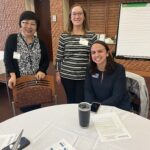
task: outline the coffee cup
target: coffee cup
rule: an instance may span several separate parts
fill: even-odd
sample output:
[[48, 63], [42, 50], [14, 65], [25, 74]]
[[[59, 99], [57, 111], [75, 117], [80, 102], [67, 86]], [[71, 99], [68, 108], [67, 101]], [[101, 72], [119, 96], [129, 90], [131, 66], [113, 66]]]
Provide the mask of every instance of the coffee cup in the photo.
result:
[[89, 126], [90, 118], [91, 104], [86, 102], [82, 102], [78, 104], [79, 118], [79, 123], [81, 127], [88, 127]]

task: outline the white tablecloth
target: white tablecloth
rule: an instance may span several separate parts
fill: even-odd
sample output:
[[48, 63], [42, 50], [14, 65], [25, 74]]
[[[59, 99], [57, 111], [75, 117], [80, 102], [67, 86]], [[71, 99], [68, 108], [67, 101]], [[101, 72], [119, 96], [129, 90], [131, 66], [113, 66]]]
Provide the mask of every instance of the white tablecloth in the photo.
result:
[[[118, 109], [114, 107], [107, 106], [103, 106], [99, 109], [98, 114], [104, 113], [109, 112], [116, 112], [127, 130], [128, 130], [132, 137], [131, 139], [127, 139], [110, 142], [101, 142], [94, 126], [92, 119], [88, 128], [83, 128], [79, 126], [78, 113], [78, 104], [66, 104], [64, 105], [57, 105], [43, 108], [17, 116], [1, 123], [0, 124], [0, 134], [5, 134], [18, 133], [21, 129], [25, 129], [24, 130], [23, 136], [26, 136], [31, 142], [30, 146], [29, 146], [24, 149], [29, 150], [44, 150], [51, 145], [55, 143], [59, 140], [63, 138], [67, 140], [71, 144], [78, 150], [150, 150], [150, 122], [149, 120], [135, 114]], [[97, 114], [91, 113], [92, 116]]]

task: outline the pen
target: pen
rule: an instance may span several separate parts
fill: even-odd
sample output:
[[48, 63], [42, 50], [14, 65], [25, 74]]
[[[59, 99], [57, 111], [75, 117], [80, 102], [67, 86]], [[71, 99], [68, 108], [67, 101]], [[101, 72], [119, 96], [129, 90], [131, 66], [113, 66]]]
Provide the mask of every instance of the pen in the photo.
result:
[[68, 150], [68, 149], [62, 142], [58, 143], [63, 147], [64, 150]]
[[64, 147], [64, 145], [61, 141], [59, 144], [63, 147]]

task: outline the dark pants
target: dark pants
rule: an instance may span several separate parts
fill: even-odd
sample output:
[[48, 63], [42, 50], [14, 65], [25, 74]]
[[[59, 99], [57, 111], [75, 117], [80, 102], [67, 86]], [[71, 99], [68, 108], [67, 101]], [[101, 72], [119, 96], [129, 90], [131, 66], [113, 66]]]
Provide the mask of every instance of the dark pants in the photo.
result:
[[23, 112], [27, 112], [30, 111], [41, 108], [41, 104], [37, 104], [39, 105], [34, 105], [26, 107], [23, 107], [19, 109]]
[[67, 98], [67, 103], [79, 103], [83, 101], [84, 101], [84, 80], [73, 80], [62, 78], [61, 77], [61, 81], [65, 90]]

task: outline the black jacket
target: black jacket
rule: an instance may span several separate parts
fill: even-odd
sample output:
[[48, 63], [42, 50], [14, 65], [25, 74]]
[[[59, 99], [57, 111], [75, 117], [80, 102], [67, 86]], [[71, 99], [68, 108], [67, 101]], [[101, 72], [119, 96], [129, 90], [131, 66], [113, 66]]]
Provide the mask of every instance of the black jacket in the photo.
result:
[[[13, 34], [9, 35], [7, 39], [5, 44], [4, 55], [4, 61], [6, 69], [6, 71], [8, 74], [14, 72], [16, 75], [16, 77], [20, 77], [20, 73], [17, 59], [13, 59], [13, 54], [16, 50], [17, 52], [17, 34]], [[38, 71], [42, 71], [42, 72], [46, 73], [46, 71], [49, 65], [49, 58], [47, 49], [44, 44], [41, 40], [39, 40], [40, 44], [41, 52], [41, 58]]]
[[90, 74], [88, 70], [87, 72], [85, 82], [85, 101], [91, 102], [95, 101], [99, 102], [103, 105], [106, 105], [115, 106], [122, 109], [126, 110], [130, 110], [130, 101], [128, 93], [126, 87], [126, 83], [125, 70], [123, 66], [119, 64], [117, 64], [116, 70], [111, 74], [104, 72], [98, 71], [97, 69], [97, 73], [93, 74]]

